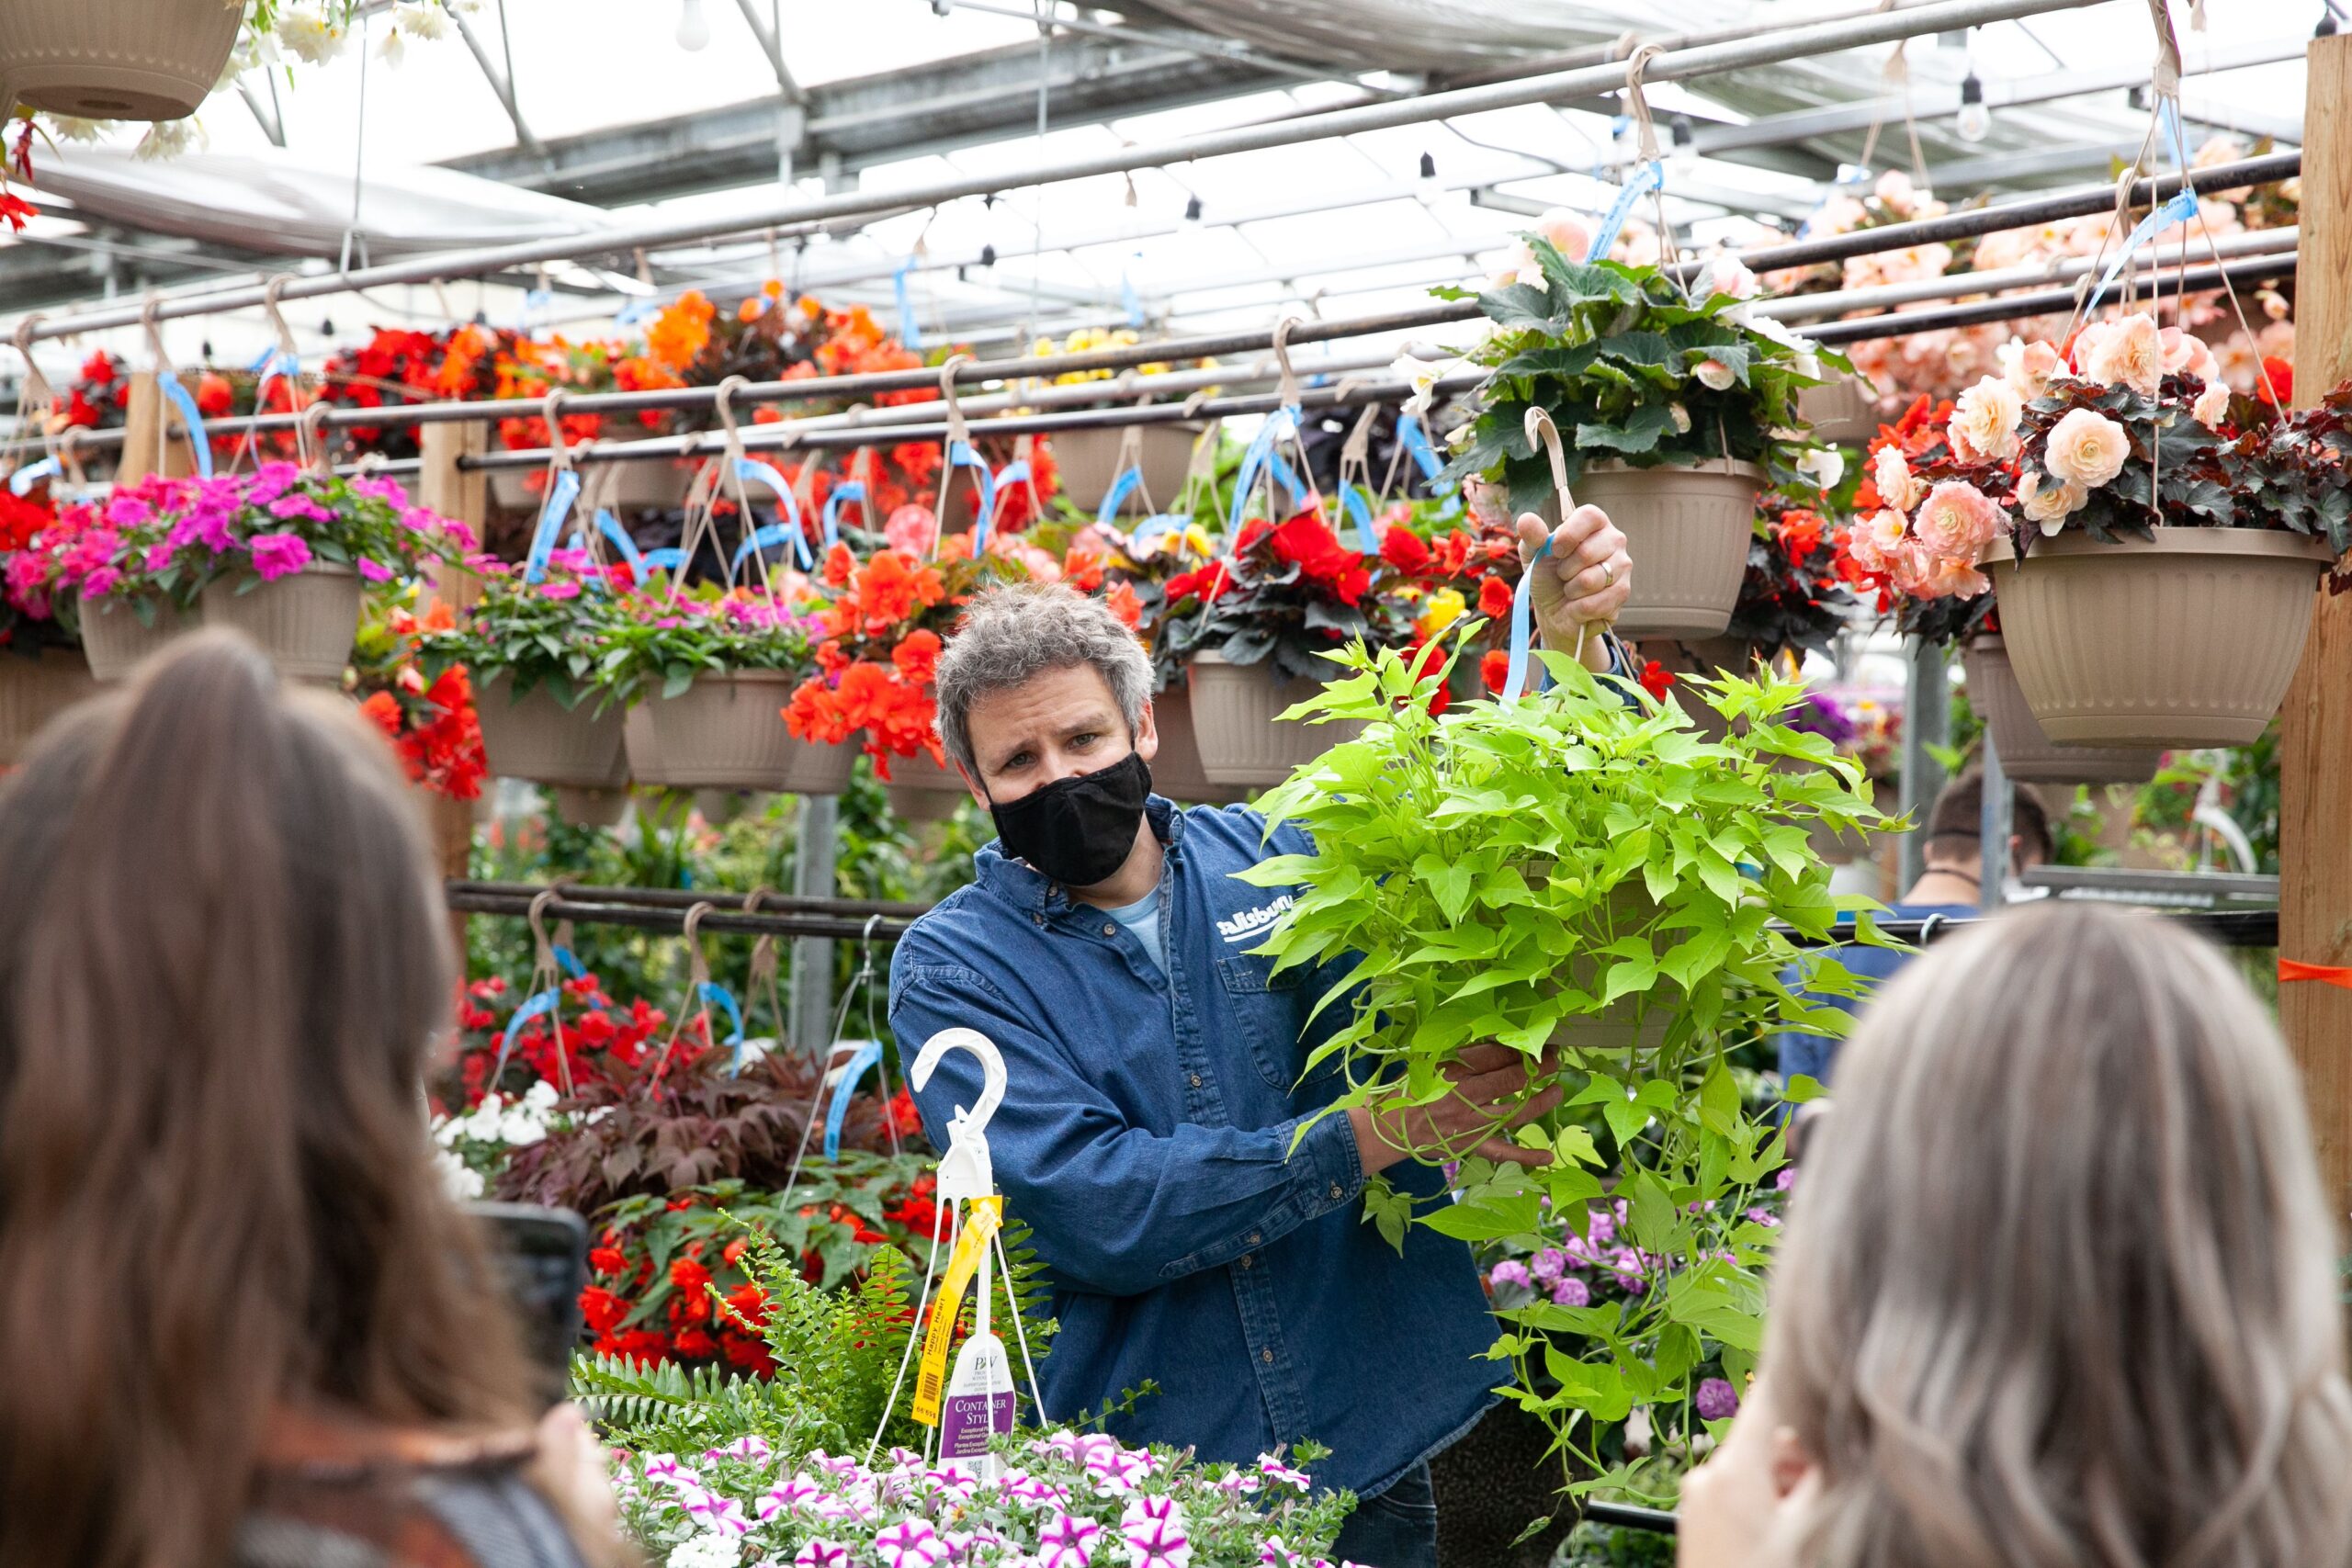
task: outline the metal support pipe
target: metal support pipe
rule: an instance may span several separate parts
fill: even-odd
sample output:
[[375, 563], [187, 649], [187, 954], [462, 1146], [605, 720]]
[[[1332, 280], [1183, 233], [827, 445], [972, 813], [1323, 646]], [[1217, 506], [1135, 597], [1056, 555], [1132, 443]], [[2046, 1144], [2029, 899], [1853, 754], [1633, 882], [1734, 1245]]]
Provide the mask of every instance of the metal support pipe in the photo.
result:
[[[697, 929], [707, 933], [796, 938], [814, 936], [840, 940], [861, 940], [868, 934], [868, 921], [820, 916], [750, 915], [718, 909], [700, 919]], [[548, 902], [542, 910], [543, 919], [587, 924], [606, 924], [661, 933], [682, 934], [687, 911], [617, 904], [579, 903], [560, 899]], [[454, 912], [526, 919], [531, 912], [532, 899], [451, 890], [446, 893], [447, 907]], [[907, 921], [881, 920], [872, 923], [871, 941], [895, 942], [907, 930]]]
[[1981, 734], [1980, 874], [1978, 903], [1988, 911], [2000, 909], [2006, 900], [2006, 881], [2011, 863], [2009, 851], [2014, 815], [2013, 789], [2002, 763], [1988, 723]]
[[452, 879], [446, 885], [450, 891], [492, 897], [527, 899], [549, 890], [567, 902], [610, 904], [683, 911], [705, 905], [748, 913], [773, 913], [859, 919], [876, 915], [898, 920], [909, 920], [929, 910], [930, 903], [843, 899], [834, 897], [668, 888], [650, 888], [585, 886], [563, 878], [548, 885], [500, 881]]
[[1950, 745], [1950, 683], [1943, 649], [1917, 637], [1910, 640], [1905, 708], [1899, 807], [1914, 826], [1900, 841], [1897, 899], [1903, 897], [1925, 872], [1924, 849], [1928, 831], [1928, 815], [1946, 782], [1945, 772], [1929, 749]]
[[[2109, 184], [1828, 237], [1755, 247], [1739, 254], [1758, 272], [1846, 259], [2113, 209], [2117, 187]], [[997, 381], [1048, 380], [1071, 372], [1131, 369], [1147, 364], [1229, 357], [1271, 350], [1273, 331], [1268, 329], [1169, 339], [1062, 355], [971, 361], [956, 367], [958, 386]], [[739, 390], [732, 401], [739, 407], [825, 399], [851, 400], [937, 386], [940, 371], [926, 368], [754, 383]], [[330, 427], [404, 425], [531, 416], [542, 411], [543, 400], [511, 399], [333, 410], [323, 421]], [[1302, 321], [1290, 335], [1294, 345], [1419, 331], [1476, 318], [1476, 301], [1462, 301], [1352, 318]], [[569, 412], [609, 414], [711, 407], [717, 389], [705, 387], [582, 395], [564, 400]], [[2291, 178], [2300, 171], [2301, 154], [2285, 152], [2192, 172], [2189, 183], [2202, 192]], [[300, 416], [274, 414], [209, 422], [215, 432], [292, 430]], [[2177, 174], [2143, 179], [2130, 192], [2133, 204], [2159, 202], [2180, 187]], [[1876, 334], [1868, 321], [1833, 323], [1813, 334], [1832, 344]], [[1933, 321], [1924, 314], [1905, 321], [1901, 332], [2006, 318], [1996, 300], [1992, 314]], [[85, 449], [101, 449], [120, 440], [119, 432], [97, 432], [82, 440]], [[1816, 308], [1833, 296], [1792, 296]], [[2041, 313], [2041, 306], [2010, 315]], [[639, 456], [663, 455], [651, 447]]]
[[[811, 197], [796, 195], [720, 218], [651, 220], [578, 235], [449, 253], [289, 281], [280, 298], [300, 299], [394, 284], [429, 282], [613, 251], [654, 248], [772, 229], [795, 233], [830, 220], [907, 206], [926, 207], [1034, 185], [1058, 184], [1592, 95], [1622, 87], [1624, 71], [1610, 63], [1547, 73], [1109, 151], [1030, 170], [956, 177], [886, 191], [853, 191]], [[1829, 23], [1768, 28], [1741, 39], [1670, 51], [1655, 57], [1645, 72], [1650, 85], [1679, 81], [2096, 4], [2098, 0], [1939, 0], [1933, 4]], [[158, 317], [175, 320], [265, 304], [264, 288], [253, 286], [158, 301]], [[42, 339], [140, 323], [146, 307], [135, 304], [37, 321], [32, 336]]]
[[[833, 942], [829, 939], [812, 936], [797, 939], [792, 945], [790, 975], [791, 1037], [800, 1047], [820, 1059], [831, 1043], [833, 1003]], [[831, 897], [837, 889], [839, 838], [838, 796], [813, 795], [801, 797], [798, 814], [795, 860], [795, 893], [805, 898]]]

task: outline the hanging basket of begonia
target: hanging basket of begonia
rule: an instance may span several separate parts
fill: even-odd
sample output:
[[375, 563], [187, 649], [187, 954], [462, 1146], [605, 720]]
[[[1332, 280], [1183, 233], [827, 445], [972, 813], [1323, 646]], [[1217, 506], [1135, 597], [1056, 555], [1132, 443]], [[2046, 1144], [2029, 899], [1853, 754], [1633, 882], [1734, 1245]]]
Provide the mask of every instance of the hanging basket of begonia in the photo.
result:
[[2276, 712], [2303, 651], [2312, 588], [2352, 542], [2352, 501], [2341, 480], [2352, 449], [2352, 385], [2295, 412], [2230, 392], [2207, 345], [2140, 312], [2083, 329], [2069, 344], [2023, 344], [2002, 377], [1984, 378], [1953, 405], [1941, 459], [1924, 464], [1901, 485], [1915, 512], [1892, 504], [1864, 525], [1922, 578], [1964, 594], [1996, 589], [2006, 650], [2027, 704], [2051, 740], [2068, 745], [2150, 748], [2242, 745], [2256, 739]]

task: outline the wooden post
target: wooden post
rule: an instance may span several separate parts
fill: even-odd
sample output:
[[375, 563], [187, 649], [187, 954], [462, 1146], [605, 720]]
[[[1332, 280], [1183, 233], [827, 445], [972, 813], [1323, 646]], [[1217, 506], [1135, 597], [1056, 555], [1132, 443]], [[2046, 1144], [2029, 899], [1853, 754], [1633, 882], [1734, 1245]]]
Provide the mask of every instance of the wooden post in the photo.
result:
[[[2312, 633], [2281, 715], [2281, 957], [2318, 964], [2352, 964], [2352, 595], [2315, 594]], [[2314, 39], [2309, 49], [2297, 287], [2295, 401], [2309, 406], [2352, 374], [2352, 35]], [[2301, 1068], [2331, 1207], [2340, 1230], [2352, 1205], [2352, 991], [2305, 982], [2279, 987], [2281, 1025]]]
[[[444, 517], [470, 525], [479, 539], [484, 533], [488, 512], [487, 475], [458, 468], [458, 458], [487, 451], [490, 428], [486, 422], [428, 423], [418, 427], [422, 464], [416, 492], [418, 503]], [[468, 877], [474, 827], [473, 804], [435, 796], [430, 820], [434, 842], [445, 878]], [[462, 615], [481, 595], [483, 581], [478, 574], [454, 566], [428, 562], [427, 574], [433, 596]], [[458, 954], [462, 964], [468, 949], [468, 915], [453, 911], [449, 917]], [[485, 788], [494, 787], [494, 781], [485, 780]]]
[[195, 472], [194, 457], [184, 428], [164, 446], [162, 467], [157, 464], [159, 433], [178, 423], [178, 417], [165, 399], [153, 370], [133, 372], [130, 377], [127, 395], [125, 437], [116, 475], [118, 483], [129, 483], [158, 472], [169, 477], [181, 477]]
[[[428, 423], [418, 427], [422, 466], [417, 491], [417, 502], [444, 517], [468, 524], [479, 537], [484, 536], [488, 515], [488, 475], [480, 471], [467, 471], [457, 467], [459, 457], [481, 455], [488, 450], [489, 426], [485, 421]], [[461, 569], [435, 567], [428, 570], [435, 597], [459, 611], [467, 610], [480, 596], [482, 582], [478, 575]]]

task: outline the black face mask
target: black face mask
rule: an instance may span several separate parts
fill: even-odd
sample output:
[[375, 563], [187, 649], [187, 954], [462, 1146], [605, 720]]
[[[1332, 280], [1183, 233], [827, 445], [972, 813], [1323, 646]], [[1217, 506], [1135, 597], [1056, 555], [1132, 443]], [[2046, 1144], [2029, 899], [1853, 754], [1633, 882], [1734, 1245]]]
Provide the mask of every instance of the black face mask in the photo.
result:
[[989, 807], [1004, 851], [1065, 886], [1084, 887], [1098, 885], [1116, 873], [1133, 850], [1151, 781], [1148, 766], [1139, 753], [1132, 751], [1119, 761], [1095, 773], [1060, 779], [1012, 802]]

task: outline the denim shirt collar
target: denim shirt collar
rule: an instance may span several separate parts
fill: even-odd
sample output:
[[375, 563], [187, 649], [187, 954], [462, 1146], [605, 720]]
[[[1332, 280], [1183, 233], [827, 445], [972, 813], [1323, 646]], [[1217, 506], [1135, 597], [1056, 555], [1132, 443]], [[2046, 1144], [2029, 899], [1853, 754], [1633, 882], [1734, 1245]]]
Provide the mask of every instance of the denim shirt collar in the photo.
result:
[[[985, 890], [1023, 912], [1056, 915], [1075, 907], [1066, 888], [1022, 861], [1004, 855], [1001, 840], [992, 840], [974, 853], [976, 880]], [[1148, 796], [1145, 812], [1154, 832], [1171, 857], [1176, 852], [1185, 829], [1184, 814], [1174, 803], [1155, 794]]]

